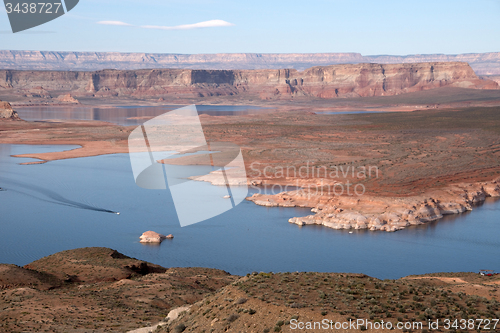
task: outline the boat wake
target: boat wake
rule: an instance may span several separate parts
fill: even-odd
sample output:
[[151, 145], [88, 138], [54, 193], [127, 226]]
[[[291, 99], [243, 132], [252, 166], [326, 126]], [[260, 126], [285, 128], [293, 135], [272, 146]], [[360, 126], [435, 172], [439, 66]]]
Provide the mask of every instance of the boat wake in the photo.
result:
[[[13, 185], [13, 187], [5, 188], [0, 188], [0, 191], [4, 191], [7, 190], [34, 198], [38, 200], [55, 204], [76, 208], [100, 212], [110, 213], [120, 215], [120, 213], [115, 211], [72, 200], [65, 197], [56, 192], [36, 185], [23, 183], [23, 182], [0, 178], [3, 183], [9, 185]], [[23, 188], [34, 193], [29, 193], [25, 191], [21, 190], [15, 187]], [[40, 193], [42, 196], [35, 195]]]

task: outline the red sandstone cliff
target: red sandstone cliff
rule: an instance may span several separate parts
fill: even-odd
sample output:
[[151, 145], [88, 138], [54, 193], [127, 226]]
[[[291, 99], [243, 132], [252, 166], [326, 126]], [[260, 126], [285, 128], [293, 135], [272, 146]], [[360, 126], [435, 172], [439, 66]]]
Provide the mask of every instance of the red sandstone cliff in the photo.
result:
[[167, 96], [194, 97], [239, 95], [240, 96], [257, 96], [263, 99], [299, 97], [303, 96], [324, 98], [382, 96], [394, 95], [446, 86], [482, 89], [499, 89], [498, 83], [478, 78], [468, 63], [452, 62], [446, 63], [376, 64], [351, 64], [313, 67], [301, 72], [294, 69], [266, 70], [210, 70], [164, 69], [122, 71], [118, 70], [106, 70], [94, 72], [31, 71], [0, 70], [0, 89], [15, 89], [31, 93], [34, 89], [69, 93], [73, 96], [154, 96]]

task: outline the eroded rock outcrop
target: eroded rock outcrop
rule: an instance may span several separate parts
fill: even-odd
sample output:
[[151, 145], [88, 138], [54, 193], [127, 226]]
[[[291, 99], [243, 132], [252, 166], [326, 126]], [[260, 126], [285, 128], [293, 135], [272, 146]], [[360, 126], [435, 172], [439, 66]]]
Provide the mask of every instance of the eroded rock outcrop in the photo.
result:
[[62, 102], [74, 104], [80, 104], [80, 102], [70, 94], [67, 94], [63, 95], [59, 95], [57, 99]]
[[258, 205], [270, 207], [310, 207], [315, 214], [304, 217], [293, 217], [288, 221], [301, 226], [314, 224], [336, 229], [368, 229], [374, 231], [397, 231], [413, 225], [418, 225], [441, 219], [444, 215], [457, 214], [472, 210], [474, 206], [483, 202], [488, 197], [500, 197], [500, 178], [494, 181], [472, 184], [457, 184], [438, 191], [431, 192], [424, 195], [409, 197], [397, 197], [347, 196], [339, 196], [319, 195], [308, 191], [300, 190], [272, 195], [255, 194], [247, 199]]
[[20, 120], [20, 118], [18, 114], [12, 107], [10, 103], [6, 102], [4, 102], [0, 100], [0, 120], [4, 119], [13, 120]]

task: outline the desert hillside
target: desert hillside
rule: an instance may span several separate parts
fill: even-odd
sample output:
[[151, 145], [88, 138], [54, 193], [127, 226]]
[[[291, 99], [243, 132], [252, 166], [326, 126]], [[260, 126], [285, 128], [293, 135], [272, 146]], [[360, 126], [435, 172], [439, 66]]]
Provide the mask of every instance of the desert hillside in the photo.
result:
[[[166, 268], [128, 257], [108, 248], [84, 248], [61, 252], [36, 261], [22, 268], [14, 265], [0, 265], [0, 328], [1, 332], [126, 332], [145, 327], [154, 327], [145, 331], [169, 332], [286, 332], [299, 323], [327, 321], [336, 324], [361, 319], [377, 322], [408, 322], [415, 323], [448, 318], [500, 318], [499, 276], [487, 277], [472, 273], [445, 273], [406, 277], [398, 280], [381, 280], [361, 274], [323, 273], [253, 273], [240, 277], [216, 269], [196, 268]], [[394, 332], [409, 331], [395, 328]], [[366, 327], [366, 332], [377, 332]], [[347, 332], [360, 332], [356, 330], [343, 330]], [[316, 333], [322, 330], [309, 330]]]

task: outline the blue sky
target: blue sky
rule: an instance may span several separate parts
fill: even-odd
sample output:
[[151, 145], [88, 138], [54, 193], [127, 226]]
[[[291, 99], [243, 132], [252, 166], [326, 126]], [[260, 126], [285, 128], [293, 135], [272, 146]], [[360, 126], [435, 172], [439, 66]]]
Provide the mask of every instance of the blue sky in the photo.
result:
[[[237, 53], [241, 52], [268, 53], [348, 52], [358, 52], [365, 55], [386, 54], [403, 55], [407, 54], [493, 52], [500, 52], [500, 0], [455, 1], [443, 0], [370, 1], [354, 0], [263, 1], [215, 0], [80, 0], [79, 4], [69, 13], [58, 19], [25, 32], [12, 34], [5, 9], [0, 9], [0, 50], [104, 51], [163, 53]], [[201, 23], [202, 27], [188, 26]]]

